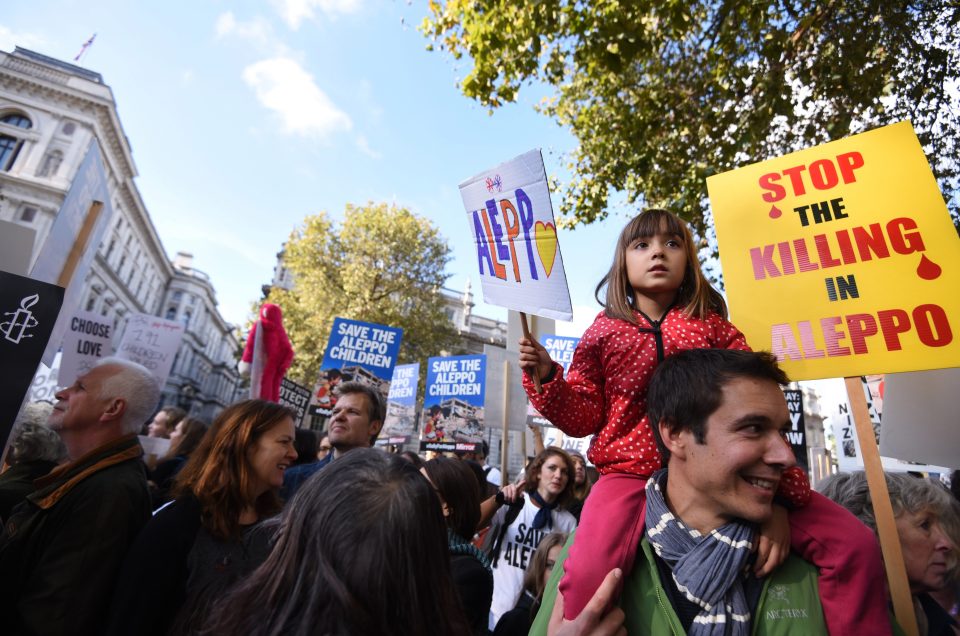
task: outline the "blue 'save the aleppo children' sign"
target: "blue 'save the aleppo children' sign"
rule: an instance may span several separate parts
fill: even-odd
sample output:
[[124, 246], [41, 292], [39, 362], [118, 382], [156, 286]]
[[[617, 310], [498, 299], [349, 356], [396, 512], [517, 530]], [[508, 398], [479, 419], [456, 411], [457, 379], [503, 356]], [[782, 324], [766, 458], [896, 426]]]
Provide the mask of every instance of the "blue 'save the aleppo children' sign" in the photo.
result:
[[337, 317], [334, 321], [321, 367], [318, 382], [314, 392], [311, 412], [325, 417], [329, 416], [336, 402], [335, 389], [340, 383], [351, 381], [361, 382], [377, 389], [383, 396], [387, 396], [391, 378], [399, 353], [403, 329]]
[[572, 306], [566, 280], [543, 160], [540, 151], [535, 149], [466, 180], [459, 186], [471, 231], [485, 302], [518, 311], [566, 321], [572, 320]]
[[[569, 372], [575, 350], [580, 340], [578, 337], [571, 337], [548, 334], [542, 337], [542, 344], [551, 358], [562, 366], [565, 373]], [[549, 426], [549, 422], [528, 401], [527, 408], [527, 426]]]
[[386, 417], [384, 423], [383, 431], [377, 441], [378, 444], [403, 444], [410, 440], [416, 432], [416, 403], [420, 363], [398, 365], [394, 369], [387, 399]]
[[421, 450], [462, 451], [473, 451], [483, 438], [486, 355], [469, 355], [448, 357], [433, 357], [428, 360], [426, 387], [422, 417]]

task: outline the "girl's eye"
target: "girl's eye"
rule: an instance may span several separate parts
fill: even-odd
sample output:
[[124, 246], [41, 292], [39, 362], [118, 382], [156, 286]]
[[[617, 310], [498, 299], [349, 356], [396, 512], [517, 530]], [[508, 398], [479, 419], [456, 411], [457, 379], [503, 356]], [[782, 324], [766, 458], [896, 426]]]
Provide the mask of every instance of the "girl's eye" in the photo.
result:
[[673, 247], [675, 248], [680, 247], [680, 242], [675, 240], [671, 240], [667, 242], [667, 246]]
[[635, 245], [636, 250], [637, 249], [643, 249], [647, 247], [648, 243], [644, 241], [638, 241]]

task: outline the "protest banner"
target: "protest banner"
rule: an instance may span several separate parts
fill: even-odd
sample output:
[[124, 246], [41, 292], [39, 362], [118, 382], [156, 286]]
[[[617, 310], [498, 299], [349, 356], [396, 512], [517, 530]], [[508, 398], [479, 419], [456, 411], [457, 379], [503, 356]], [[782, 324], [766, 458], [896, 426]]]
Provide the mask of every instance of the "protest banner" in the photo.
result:
[[903, 122], [714, 176], [707, 180], [715, 221], [725, 284], [733, 320], [753, 348], [773, 351], [793, 380], [945, 368], [960, 365], [960, 243], [929, 165], [909, 122]]
[[[563, 264], [545, 169], [540, 151], [535, 149], [464, 181], [459, 187], [474, 241], [479, 273], [485, 302], [520, 312], [524, 337], [531, 338], [526, 313], [568, 321], [572, 321], [572, 306]], [[540, 390], [539, 378], [535, 378], [536, 387]]]
[[113, 320], [100, 315], [88, 312], [77, 312], [68, 322], [68, 328], [63, 338], [62, 355], [58, 381], [61, 386], [70, 386], [78, 376], [87, 372], [100, 358], [112, 356]]
[[960, 428], [957, 415], [956, 394], [960, 384], [960, 368], [947, 369], [886, 375], [883, 422], [880, 434], [880, 451], [882, 456], [888, 455], [914, 462], [956, 468], [960, 461]]
[[116, 353], [117, 357], [123, 358], [139, 363], [149, 370], [157, 380], [161, 389], [165, 384], [184, 333], [183, 323], [140, 313], [132, 313], [129, 317], [126, 327]]
[[391, 378], [399, 353], [403, 329], [338, 317], [334, 321], [312, 399], [310, 413], [328, 417], [336, 403], [335, 389], [341, 382], [356, 381], [373, 387], [386, 397], [388, 393]]
[[[575, 350], [580, 338], [576, 337], [569, 337], [550, 334], [542, 337], [542, 344], [552, 359], [562, 366], [565, 373], [569, 371]], [[550, 423], [528, 401], [527, 408], [527, 417], [526, 422], [528, 426], [544, 426]]]
[[306, 414], [311, 395], [311, 391], [306, 387], [284, 377], [281, 382], [279, 397], [279, 403], [292, 409], [296, 412], [295, 423], [296, 427], [300, 427]]
[[483, 438], [484, 407], [486, 368], [486, 356], [481, 354], [449, 357], [431, 357], [428, 361], [425, 395], [422, 414], [421, 441], [421, 450], [451, 451], [473, 451]]
[[[958, 434], [952, 424], [955, 417], [933, 424], [934, 430], [927, 429], [924, 424], [938, 415], [937, 405], [952, 400], [952, 390], [945, 390], [934, 382], [931, 386], [917, 387], [919, 393], [902, 395], [901, 405], [906, 406], [908, 418], [904, 423], [902, 410], [900, 426], [908, 431], [906, 435], [899, 433], [899, 437], [909, 437], [911, 448], [914, 444], [950, 448], [952, 439], [955, 448]], [[960, 454], [947, 455], [953, 459], [942, 465], [921, 460], [909, 460], [910, 454], [902, 455], [885, 450], [883, 441], [888, 423], [888, 404], [884, 397], [883, 387], [890, 376], [873, 375], [861, 378], [863, 394], [866, 402], [874, 439], [880, 446], [880, 459], [884, 472], [921, 472], [942, 474], [950, 471], [948, 466], [956, 461]], [[838, 407], [838, 415], [833, 421], [838, 468], [844, 472], [865, 470], [861, 448], [862, 442], [858, 437], [849, 404], [841, 403]], [[944, 373], [957, 370], [942, 370], [937, 372], [919, 372], [909, 375], [921, 375], [925, 373]], [[918, 400], [925, 392], [929, 393], [929, 400]], [[937, 427], [944, 428], [942, 436], [936, 433]], [[922, 409], [917, 409], [917, 404], [924, 404]], [[913, 429], [914, 421], [920, 425]], [[923, 434], [929, 432], [929, 436]]]
[[26, 275], [29, 271], [31, 258], [36, 236], [36, 230], [12, 221], [0, 220], [0, 271], [21, 275]]
[[731, 317], [754, 349], [770, 349], [793, 380], [845, 376], [851, 409], [870, 488], [898, 620], [912, 633], [917, 628], [882, 467], [860, 382], [859, 375], [955, 367], [960, 365], [960, 342], [954, 334], [960, 325], [960, 243], [941, 194], [910, 122], [901, 122], [707, 178]]
[[62, 306], [64, 310], [55, 325], [43, 357], [43, 362], [49, 365], [59, 347], [73, 313], [80, 305], [84, 291], [83, 284], [97, 249], [112, 217], [112, 208], [99, 144], [94, 139], [90, 144], [56, 217], [32, 267], [30, 277], [37, 280], [61, 286], [66, 290]]
[[27, 395], [27, 402], [47, 401], [52, 403], [56, 401], [55, 395], [59, 386], [58, 381], [59, 369], [62, 358], [62, 353], [58, 351], [52, 363], [49, 367], [41, 362], [37, 369]]
[[787, 440], [793, 451], [798, 465], [806, 472], [809, 468], [803, 407], [803, 395], [801, 390], [787, 389], [784, 393], [792, 427], [786, 433]]
[[0, 449], [5, 449], [13, 425], [34, 379], [35, 374], [56, 322], [64, 296], [64, 288], [14, 274], [0, 271], [0, 385], [3, 389], [0, 393]]
[[383, 429], [377, 443], [398, 445], [406, 443], [415, 435], [416, 427], [416, 403], [420, 363], [399, 365], [394, 368], [387, 398], [386, 416]]

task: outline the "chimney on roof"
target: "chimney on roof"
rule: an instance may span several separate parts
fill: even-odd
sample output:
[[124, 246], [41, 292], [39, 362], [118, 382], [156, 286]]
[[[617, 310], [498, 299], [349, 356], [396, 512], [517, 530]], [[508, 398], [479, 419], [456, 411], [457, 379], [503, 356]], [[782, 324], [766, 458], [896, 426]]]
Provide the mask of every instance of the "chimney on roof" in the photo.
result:
[[178, 251], [173, 261], [173, 264], [176, 269], [187, 270], [192, 269], [192, 265], [193, 255], [188, 252]]

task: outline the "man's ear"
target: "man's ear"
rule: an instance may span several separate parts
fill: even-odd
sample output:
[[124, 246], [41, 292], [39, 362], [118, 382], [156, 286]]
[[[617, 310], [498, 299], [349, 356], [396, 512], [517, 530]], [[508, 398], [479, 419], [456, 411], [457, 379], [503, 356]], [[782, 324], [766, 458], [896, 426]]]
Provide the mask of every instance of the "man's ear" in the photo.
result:
[[370, 434], [372, 437], [375, 433], [378, 437], [383, 427], [383, 420], [372, 420], [370, 424]]
[[673, 419], [663, 418], [658, 424], [658, 428], [662, 442], [671, 455], [683, 459], [685, 458], [685, 451], [690, 438], [689, 431], [677, 426]]
[[126, 410], [126, 399], [118, 397], [110, 400], [100, 418], [101, 421], [113, 421], [121, 419]]

